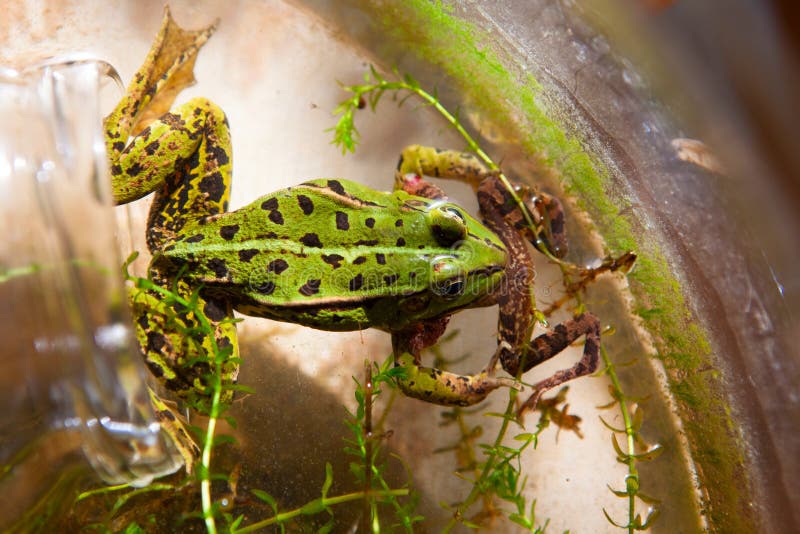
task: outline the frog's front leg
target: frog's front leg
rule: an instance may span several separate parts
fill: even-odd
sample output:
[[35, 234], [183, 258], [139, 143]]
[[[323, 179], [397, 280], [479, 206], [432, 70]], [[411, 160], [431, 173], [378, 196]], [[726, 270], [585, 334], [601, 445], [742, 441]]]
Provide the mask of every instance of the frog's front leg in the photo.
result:
[[[476, 191], [483, 218], [487, 226], [501, 238], [507, 248], [509, 257], [505, 270], [505, 285], [493, 295], [493, 301], [499, 305], [498, 338], [498, 349], [491, 361], [499, 357], [502, 367], [513, 376], [518, 376], [559, 353], [584, 334], [586, 338], [582, 359], [570, 368], [558, 372], [534, 386], [535, 392], [524, 404], [520, 412], [534, 407], [542, 393], [571, 379], [594, 372], [598, 364], [600, 331], [599, 322], [594, 315], [586, 313], [563, 323], [529, 343], [532, 320], [531, 290], [534, 271], [526, 240], [535, 245], [539, 239], [561, 247], [556, 256], [562, 255], [566, 250], [563, 213], [560, 203], [553, 197], [532, 194], [529, 188], [514, 184], [514, 193], [522, 201], [521, 205], [501, 181], [497, 172], [489, 171], [473, 154], [411, 146], [403, 151], [396, 175], [396, 186], [413, 193], [436, 198], [445, 197], [440, 189], [420, 179], [422, 175], [461, 180], [471, 184]], [[542, 227], [531, 229], [529, 219]]]
[[492, 391], [500, 387], [512, 387], [520, 390], [519, 383], [507, 378], [499, 378], [494, 375], [500, 353], [499, 349], [486, 368], [476, 375], [460, 375], [434, 368], [420, 366], [420, 354], [423, 349], [435, 344], [445, 330], [449, 317], [442, 318], [415, 324], [404, 330], [393, 333], [392, 339], [396, 365], [404, 367], [404, 374], [396, 379], [396, 383], [406, 396], [437, 404], [452, 406], [468, 406], [480, 402]]

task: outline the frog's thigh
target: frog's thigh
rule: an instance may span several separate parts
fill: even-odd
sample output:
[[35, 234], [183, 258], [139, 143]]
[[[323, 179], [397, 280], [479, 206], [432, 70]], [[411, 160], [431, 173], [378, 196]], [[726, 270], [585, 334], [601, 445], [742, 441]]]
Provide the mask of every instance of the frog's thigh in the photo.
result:
[[405, 395], [431, 403], [452, 406], [467, 406], [475, 404], [481, 401], [492, 391], [500, 387], [518, 387], [517, 383], [512, 379], [492, 377], [487, 370], [475, 375], [460, 375], [434, 368], [418, 366], [413, 355], [406, 352], [396, 359], [397, 365], [403, 366], [405, 370], [405, 375], [396, 379], [398, 386]]
[[217, 105], [204, 98], [195, 98], [156, 119], [128, 144], [112, 164], [112, 190], [116, 204], [123, 204], [140, 198], [160, 188], [168, 178], [175, 175], [177, 166], [189, 164], [199, 169], [203, 177], [218, 173], [219, 187], [229, 187], [231, 170], [231, 143], [228, 123], [224, 113]]

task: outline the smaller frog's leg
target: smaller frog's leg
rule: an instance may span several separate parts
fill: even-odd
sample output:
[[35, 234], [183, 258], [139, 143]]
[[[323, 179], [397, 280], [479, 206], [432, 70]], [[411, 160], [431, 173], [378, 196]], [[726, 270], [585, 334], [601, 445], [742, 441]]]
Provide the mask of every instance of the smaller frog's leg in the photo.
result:
[[[395, 187], [409, 193], [429, 198], [445, 198], [446, 196], [440, 188], [418, 179], [422, 176], [456, 180], [467, 183], [477, 192], [482, 182], [489, 178], [499, 177], [499, 171], [489, 170], [474, 154], [450, 150], [444, 150], [416, 145], [410, 145], [403, 150], [395, 173]], [[544, 242], [545, 246], [554, 256], [561, 258], [567, 253], [567, 245], [564, 210], [561, 202], [555, 197], [522, 184], [509, 182], [522, 204], [522, 208], [509, 196], [508, 204], [502, 211], [507, 223], [523, 235], [527, 241], [536, 246], [539, 241]], [[530, 222], [534, 222], [535, 229], [530, 228]]]
[[429, 321], [415, 324], [405, 330], [393, 334], [392, 339], [396, 365], [401, 366], [405, 369], [405, 375], [396, 379], [398, 386], [406, 396], [441, 405], [456, 406], [468, 406], [480, 402], [493, 390], [502, 387], [512, 387], [520, 390], [520, 385], [512, 379], [494, 377], [500, 353], [500, 346], [488, 366], [476, 375], [460, 375], [434, 368], [420, 366], [420, 354], [423, 349], [434, 344], [445, 331], [449, 316]]
[[524, 349], [522, 357], [515, 361], [504, 362], [503, 367], [512, 374], [519, 371], [518, 367], [522, 363], [522, 373], [555, 356], [561, 352], [580, 337], [585, 335], [585, 340], [582, 358], [570, 368], [560, 370], [551, 376], [533, 385], [534, 393], [522, 404], [517, 413], [522, 414], [526, 411], [533, 409], [543, 393], [573, 379], [591, 374], [597, 369], [599, 361], [600, 335], [600, 324], [598, 318], [590, 313], [583, 313], [570, 320], [557, 325], [551, 330], [537, 337]]
[[505, 243], [509, 251], [509, 262], [506, 268], [507, 283], [505, 290], [494, 296], [500, 307], [498, 333], [500, 339], [506, 341], [513, 350], [501, 350], [500, 359], [503, 369], [513, 376], [520, 376], [535, 366], [558, 354], [579, 338], [586, 335], [582, 358], [571, 368], [559, 371], [534, 386], [534, 392], [517, 413], [534, 408], [542, 393], [565, 382], [595, 372], [599, 359], [600, 327], [598, 318], [590, 313], [585, 313], [558, 325], [550, 331], [539, 336], [529, 343], [527, 339], [531, 323], [531, 301], [530, 290], [532, 282], [533, 264], [521, 235], [509, 222], [503, 208], [509, 204], [510, 194], [494, 176], [483, 181], [478, 188], [478, 199], [485, 222]]

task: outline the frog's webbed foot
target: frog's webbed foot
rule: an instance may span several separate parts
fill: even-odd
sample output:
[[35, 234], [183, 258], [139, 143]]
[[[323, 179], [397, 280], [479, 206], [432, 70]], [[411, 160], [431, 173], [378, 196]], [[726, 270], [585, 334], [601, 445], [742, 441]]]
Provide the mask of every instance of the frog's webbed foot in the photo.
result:
[[148, 124], [168, 111], [178, 93], [185, 88], [195, 83], [193, 71], [198, 52], [216, 29], [216, 22], [208, 27], [197, 31], [185, 31], [177, 25], [171, 15], [169, 8], [165, 7], [162, 25], [145, 61], [135, 75], [128, 88], [126, 94], [117, 107], [106, 119], [106, 129], [110, 148], [118, 148], [117, 153], [123, 148], [128, 137], [137, 134]]
[[193, 471], [193, 467], [196, 460], [200, 455], [201, 451], [197, 443], [193, 440], [184, 423], [176, 412], [175, 408], [168, 405], [151, 389], [149, 391], [156, 418], [157, 418], [162, 429], [167, 435], [183, 459], [187, 474], [191, 475]]

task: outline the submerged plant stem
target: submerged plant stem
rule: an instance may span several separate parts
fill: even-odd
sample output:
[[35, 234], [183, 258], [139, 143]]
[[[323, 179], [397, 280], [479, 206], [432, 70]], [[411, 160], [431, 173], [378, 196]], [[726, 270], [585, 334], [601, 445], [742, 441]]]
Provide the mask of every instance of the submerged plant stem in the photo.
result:
[[314, 500], [299, 508], [290, 511], [277, 514], [271, 518], [254, 523], [231, 531], [235, 534], [242, 534], [256, 531], [262, 528], [272, 525], [285, 522], [298, 516], [307, 514], [309, 509], [322, 509], [326, 507], [352, 501], [385, 497], [391, 497], [406, 496], [410, 493], [408, 489], [399, 489], [395, 490], [376, 490], [356, 492], [333, 497], [326, 497]]
[[458, 523], [462, 521], [465, 514], [469, 508], [484, 492], [483, 482], [487, 480], [495, 465], [498, 455], [496, 450], [501, 446], [507, 432], [511, 419], [508, 415], [514, 412], [517, 391], [511, 390], [509, 396], [509, 400], [505, 412], [506, 416], [502, 418], [502, 423], [494, 442], [491, 453], [485, 463], [477, 480], [473, 483], [472, 488], [466, 499], [458, 505], [451, 519], [442, 530], [443, 533], [451, 531]]

